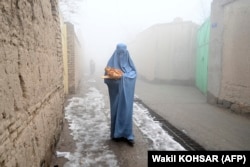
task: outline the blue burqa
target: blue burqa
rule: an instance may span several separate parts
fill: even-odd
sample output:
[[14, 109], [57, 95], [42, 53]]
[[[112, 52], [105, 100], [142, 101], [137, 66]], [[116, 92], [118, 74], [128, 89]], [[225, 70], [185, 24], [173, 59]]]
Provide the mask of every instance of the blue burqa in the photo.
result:
[[133, 106], [134, 94], [136, 78], [136, 70], [133, 62], [130, 57], [129, 53], [125, 44], [118, 44], [112, 56], [109, 60], [107, 66], [114, 68], [119, 69], [123, 71], [123, 75], [121, 79], [105, 79], [104, 81], [108, 87], [110, 100], [111, 116], [111, 138], [125, 138], [129, 140], [134, 140], [133, 129], [133, 121], [132, 117], [133, 113]]

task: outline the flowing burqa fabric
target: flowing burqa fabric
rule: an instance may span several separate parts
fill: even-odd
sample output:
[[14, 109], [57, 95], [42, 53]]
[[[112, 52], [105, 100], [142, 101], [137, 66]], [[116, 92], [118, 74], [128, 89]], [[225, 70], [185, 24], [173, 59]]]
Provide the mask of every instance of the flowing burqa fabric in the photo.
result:
[[133, 106], [134, 94], [136, 78], [136, 70], [133, 62], [130, 57], [129, 53], [125, 44], [118, 44], [112, 56], [109, 60], [107, 66], [118, 69], [122, 70], [123, 74], [122, 78], [117, 80], [113, 79], [105, 79], [104, 81], [108, 86], [110, 102], [111, 114], [111, 138], [125, 138], [129, 140], [134, 140], [133, 129], [132, 131], [133, 125], [133, 117], [132, 119], [133, 111]]

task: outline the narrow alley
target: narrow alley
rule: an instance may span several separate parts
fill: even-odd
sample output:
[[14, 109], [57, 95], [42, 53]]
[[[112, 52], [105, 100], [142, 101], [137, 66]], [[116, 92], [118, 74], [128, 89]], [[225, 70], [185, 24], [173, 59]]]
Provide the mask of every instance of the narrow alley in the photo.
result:
[[151, 164], [149, 160], [161, 163], [165, 161], [162, 155], [157, 155], [160, 151], [164, 153], [198, 154], [202, 152], [245, 152], [248, 156], [242, 156], [249, 164], [250, 154], [250, 39], [250, 0], [177, 0], [173, 1], [159, 0], [104, 0], [13, 0], [0, 2], [0, 167], [143, 167]]
[[[65, 126], [55, 154], [53, 158], [54, 160], [52, 166], [58, 165], [62, 167], [63, 163], [65, 167], [70, 166], [74, 167], [81, 166], [136, 166], [140, 167], [143, 166], [147, 166], [147, 150], [186, 150], [182, 146], [171, 137], [167, 132], [163, 130], [160, 124], [152, 118], [149, 112], [138, 103], [134, 103], [134, 120], [135, 146], [133, 147], [129, 146], [126, 142], [115, 142], [110, 139], [110, 116], [109, 101], [106, 86], [101, 78], [96, 77], [92, 77], [82, 80], [81, 86], [78, 94], [69, 98], [65, 110], [65, 121], [69, 123], [69, 131], [67, 126]], [[71, 148], [74, 144], [75, 142], [75, 150]], [[71, 134], [73, 138], [70, 137]]]
[[[97, 76], [91, 76], [83, 80], [77, 94], [70, 96], [65, 107], [65, 125], [55, 153], [53, 159], [51, 166], [78, 167], [82, 166], [86, 167], [91, 166], [118, 166], [123, 167], [134, 166], [138, 167], [147, 166], [147, 150], [186, 150], [181, 144], [174, 140], [174, 137], [170, 135], [167, 131], [163, 129], [161, 123], [154, 118], [146, 109], [137, 102], [134, 102], [134, 121], [135, 145], [133, 148], [124, 142], [115, 142], [110, 139], [110, 116], [109, 101], [106, 86], [101, 78]], [[138, 80], [136, 86], [136, 98], [140, 97], [146, 104], [152, 108], [159, 114], [163, 116], [165, 120], [169, 120], [172, 124], [182, 130], [183, 133], [188, 135], [207, 150], [249, 150], [250, 131], [248, 127], [250, 126], [250, 120], [247, 118], [217, 107], [211, 106], [205, 102], [202, 94], [192, 87], [168, 85], [157, 85], [140, 80]], [[161, 91], [161, 97], [162, 101], [154, 98], [157, 91]], [[237, 125], [230, 129], [224, 125], [232, 124]], [[210, 133], [201, 133], [206, 131]], [[178, 94], [178, 89], [181, 94]], [[200, 119], [193, 119], [195, 117]]]

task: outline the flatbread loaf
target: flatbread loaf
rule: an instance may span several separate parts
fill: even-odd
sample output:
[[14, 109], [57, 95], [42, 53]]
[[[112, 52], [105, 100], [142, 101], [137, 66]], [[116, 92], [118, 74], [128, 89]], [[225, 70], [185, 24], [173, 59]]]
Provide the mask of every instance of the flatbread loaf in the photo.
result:
[[105, 76], [103, 76], [103, 78], [116, 79], [120, 79], [122, 77], [123, 73], [120, 69], [118, 69], [112, 68], [108, 66], [108, 67], [105, 68], [105, 71], [107, 75]]

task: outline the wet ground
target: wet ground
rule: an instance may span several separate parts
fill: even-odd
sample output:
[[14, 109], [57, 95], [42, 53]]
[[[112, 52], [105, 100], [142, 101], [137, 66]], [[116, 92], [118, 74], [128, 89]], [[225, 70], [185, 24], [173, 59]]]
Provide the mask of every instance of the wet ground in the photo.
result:
[[206, 97], [198, 91], [195, 87], [187, 86], [174, 85], [158, 84], [154, 84], [138, 80], [136, 90], [136, 92], [140, 99], [152, 109], [175, 127], [183, 132], [193, 139], [207, 150], [250, 150], [250, 122], [249, 115], [241, 115], [219, 107], [211, 105], [206, 102]]
[[131, 166], [136, 167], [147, 166], [147, 150], [184, 150], [186, 149], [173, 139], [150, 114], [148, 110], [143, 105], [138, 102], [134, 102], [134, 125], [135, 143], [134, 147], [129, 146], [126, 142], [117, 142], [110, 140], [110, 124], [109, 101], [107, 93], [107, 88], [102, 79], [91, 77], [82, 81], [79, 93], [74, 95], [69, 96], [65, 105], [65, 122], [63, 131], [54, 156], [53, 157], [53, 162], [51, 166], [63, 166], [67, 167], [69, 166], [73, 167], [84, 166], [84, 167], [91, 166], [122, 166], [127, 167]]
[[68, 167], [108, 166], [135, 167], [147, 166], [147, 150], [186, 150], [186, 147], [173, 136], [164, 126], [163, 122], [158, 119], [149, 111], [150, 109], [154, 112], [159, 115], [161, 119], [166, 121], [179, 131], [193, 139], [204, 148], [208, 150], [250, 150], [250, 120], [244, 117], [206, 103], [206, 99], [196, 88], [181, 86], [160, 84], [156, 85], [140, 80], [137, 81], [136, 88], [136, 99], [134, 105], [134, 124], [135, 144], [133, 148], [124, 142], [115, 142], [110, 140], [109, 135], [110, 124], [108, 92], [106, 86], [100, 77], [90, 76], [81, 81], [81, 86], [77, 94], [69, 96], [65, 104], [65, 122], [61, 137], [56, 150], [51, 166]]

